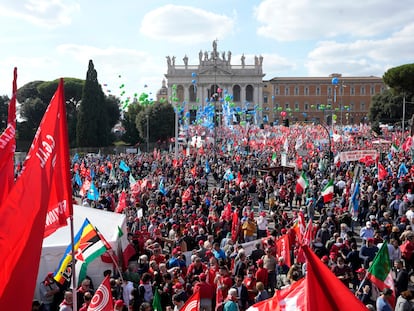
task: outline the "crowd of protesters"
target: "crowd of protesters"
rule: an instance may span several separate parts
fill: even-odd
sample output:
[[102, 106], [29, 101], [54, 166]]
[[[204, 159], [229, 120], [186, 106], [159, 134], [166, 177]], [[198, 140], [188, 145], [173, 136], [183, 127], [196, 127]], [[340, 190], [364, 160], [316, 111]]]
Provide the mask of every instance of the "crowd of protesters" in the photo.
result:
[[[379, 158], [353, 162], [334, 162], [334, 156], [339, 152], [373, 148], [375, 137], [367, 126], [354, 127], [346, 134], [333, 134], [329, 146], [323, 138], [324, 130], [310, 125], [288, 128], [250, 128], [249, 132], [240, 130], [241, 141], [230, 135], [216, 146], [207, 143], [201, 147], [180, 148], [180, 156], [161, 150], [137, 154], [76, 156], [73, 160], [73, 190], [81, 205], [125, 214], [127, 218], [128, 237], [132, 251], [128, 254], [129, 263], [121, 276], [115, 272], [111, 279], [112, 294], [119, 310], [151, 310], [156, 290], [160, 294], [162, 310], [178, 310], [193, 293], [199, 291], [201, 310], [245, 310], [255, 303], [271, 297], [276, 290], [287, 286], [306, 275], [306, 266], [296, 261], [299, 242], [292, 232], [300, 214], [313, 223], [312, 249], [332, 271], [362, 302], [375, 310], [386, 310], [391, 306], [388, 297], [393, 294], [397, 299], [395, 310], [408, 310], [414, 290], [412, 277], [414, 269], [414, 166], [412, 166], [411, 147], [391, 151], [391, 144], [395, 143], [401, 146], [406, 140], [389, 133], [390, 144], [377, 147]], [[379, 293], [365, 277], [367, 271], [382, 243], [387, 243], [395, 286], [392, 293], [386, 291]], [[59, 293], [51, 278], [47, 277], [45, 283], [54, 294], [44, 295], [43, 310], [66, 310], [72, 298], [70, 293]], [[285, 234], [289, 234], [291, 245], [291, 264], [287, 266], [285, 257], [277, 256], [275, 241]], [[78, 310], [87, 306], [93, 294], [93, 284], [86, 278], [78, 291]], [[81, 188], [86, 179], [92, 182], [100, 192], [99, 200], [90, 200]], [[334, 199], [324, 203], [321, 191], [331, 179], [334, 184]], [[295, 187], [302, 170], [309, 181], [308, 187], [302, 192]], [[294, 168], [281, 166], [281, 152], [286, 152], [288, 161], [294, 163]], [[357, 198], [358, 210], [352, 213], [356, 201], [351, 199], [357, 181], [360, 188]], [[119, 199], [123, 191], [126, 195], [126, 205], [119, 209]], [[378, 176], [378, 162], [386, 168], [386, 176]], [[254, 243], [253, 250], [245, 250], [246, 243]], [[305, 150], [306, 154], [299, 155], [299, 150]]]

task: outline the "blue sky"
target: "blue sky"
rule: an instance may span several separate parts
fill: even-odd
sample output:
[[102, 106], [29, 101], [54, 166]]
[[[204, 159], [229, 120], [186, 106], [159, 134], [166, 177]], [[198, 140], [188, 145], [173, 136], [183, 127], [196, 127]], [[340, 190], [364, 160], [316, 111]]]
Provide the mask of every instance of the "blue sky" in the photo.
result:
[[10, 95], [13, 66], [18, 68], [18, 87], [35, 80], [51, 80], [61, 77], [85, 78], [89, 60], [92, 59], [104, 90], [118, 96], [125, 90], [125, 97], [145, 92], [154, 98], [166, 71], [166, 56], [177, 56], [176, 64], [183, 64], [182, 58], [187, 54], [190, 64], [198, 64], [198, 52], [212, 49], [212, 41], [218, 38], [218, 52], [232, 50], [232, 64], [240, 64], [241, 53], [246, 54], [246, 64], [253, 64], [254, 55], [262, 55], [265, 78], [297, 76], [327, 76], [332, 73], [341, 73], [345, 76], [381, 76], [389, 68], [414, 62], [414, 7], [411, 0], [370, 0], [359, 1], [319, 0], [267, 0], [151, 1], [127, 0], [119, 1], [99, 0], [0, 0], [0, 95]]

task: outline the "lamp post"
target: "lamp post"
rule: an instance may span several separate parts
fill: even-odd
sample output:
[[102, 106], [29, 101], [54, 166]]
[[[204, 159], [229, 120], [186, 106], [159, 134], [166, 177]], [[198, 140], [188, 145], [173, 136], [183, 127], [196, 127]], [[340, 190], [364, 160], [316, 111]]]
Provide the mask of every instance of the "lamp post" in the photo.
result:
[[149, 115], [147, 112], [146, 117], [146, 137], [147, 149], [147, 153], [149, 153]]

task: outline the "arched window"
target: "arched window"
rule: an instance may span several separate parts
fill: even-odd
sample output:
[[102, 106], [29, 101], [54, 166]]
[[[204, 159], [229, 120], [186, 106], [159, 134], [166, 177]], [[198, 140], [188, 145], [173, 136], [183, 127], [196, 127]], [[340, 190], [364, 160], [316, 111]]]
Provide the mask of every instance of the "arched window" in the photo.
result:
[[178, 85], [177, 88], [177, 94], [178, 102], [180, 103], [184, 102], [184, 87], [182, 85]]
[[240, 97], [241, 89], [239, 85], [235, 85], [234, 87], [233, 85], [233, 101], [236, 102], [240, 102]]
[[191, 85], [189, 88], [189, 101], [192, 102], [196, 102], [196, 97], [197, 97], [196, 93], [196, 89], [194, 85]]
[[246, 101], [251, 102], [255, 101], [254, 100], [254, 90], [252, 85], [247, 85], [246, 88]]

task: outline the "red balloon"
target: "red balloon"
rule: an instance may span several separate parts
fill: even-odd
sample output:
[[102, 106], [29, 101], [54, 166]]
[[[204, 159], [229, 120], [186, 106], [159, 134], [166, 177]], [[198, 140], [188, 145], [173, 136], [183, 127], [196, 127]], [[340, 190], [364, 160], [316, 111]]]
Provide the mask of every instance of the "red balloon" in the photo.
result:
[[288, 114], [284, 111], [283, 111], [280, 113], [283, 118]]

